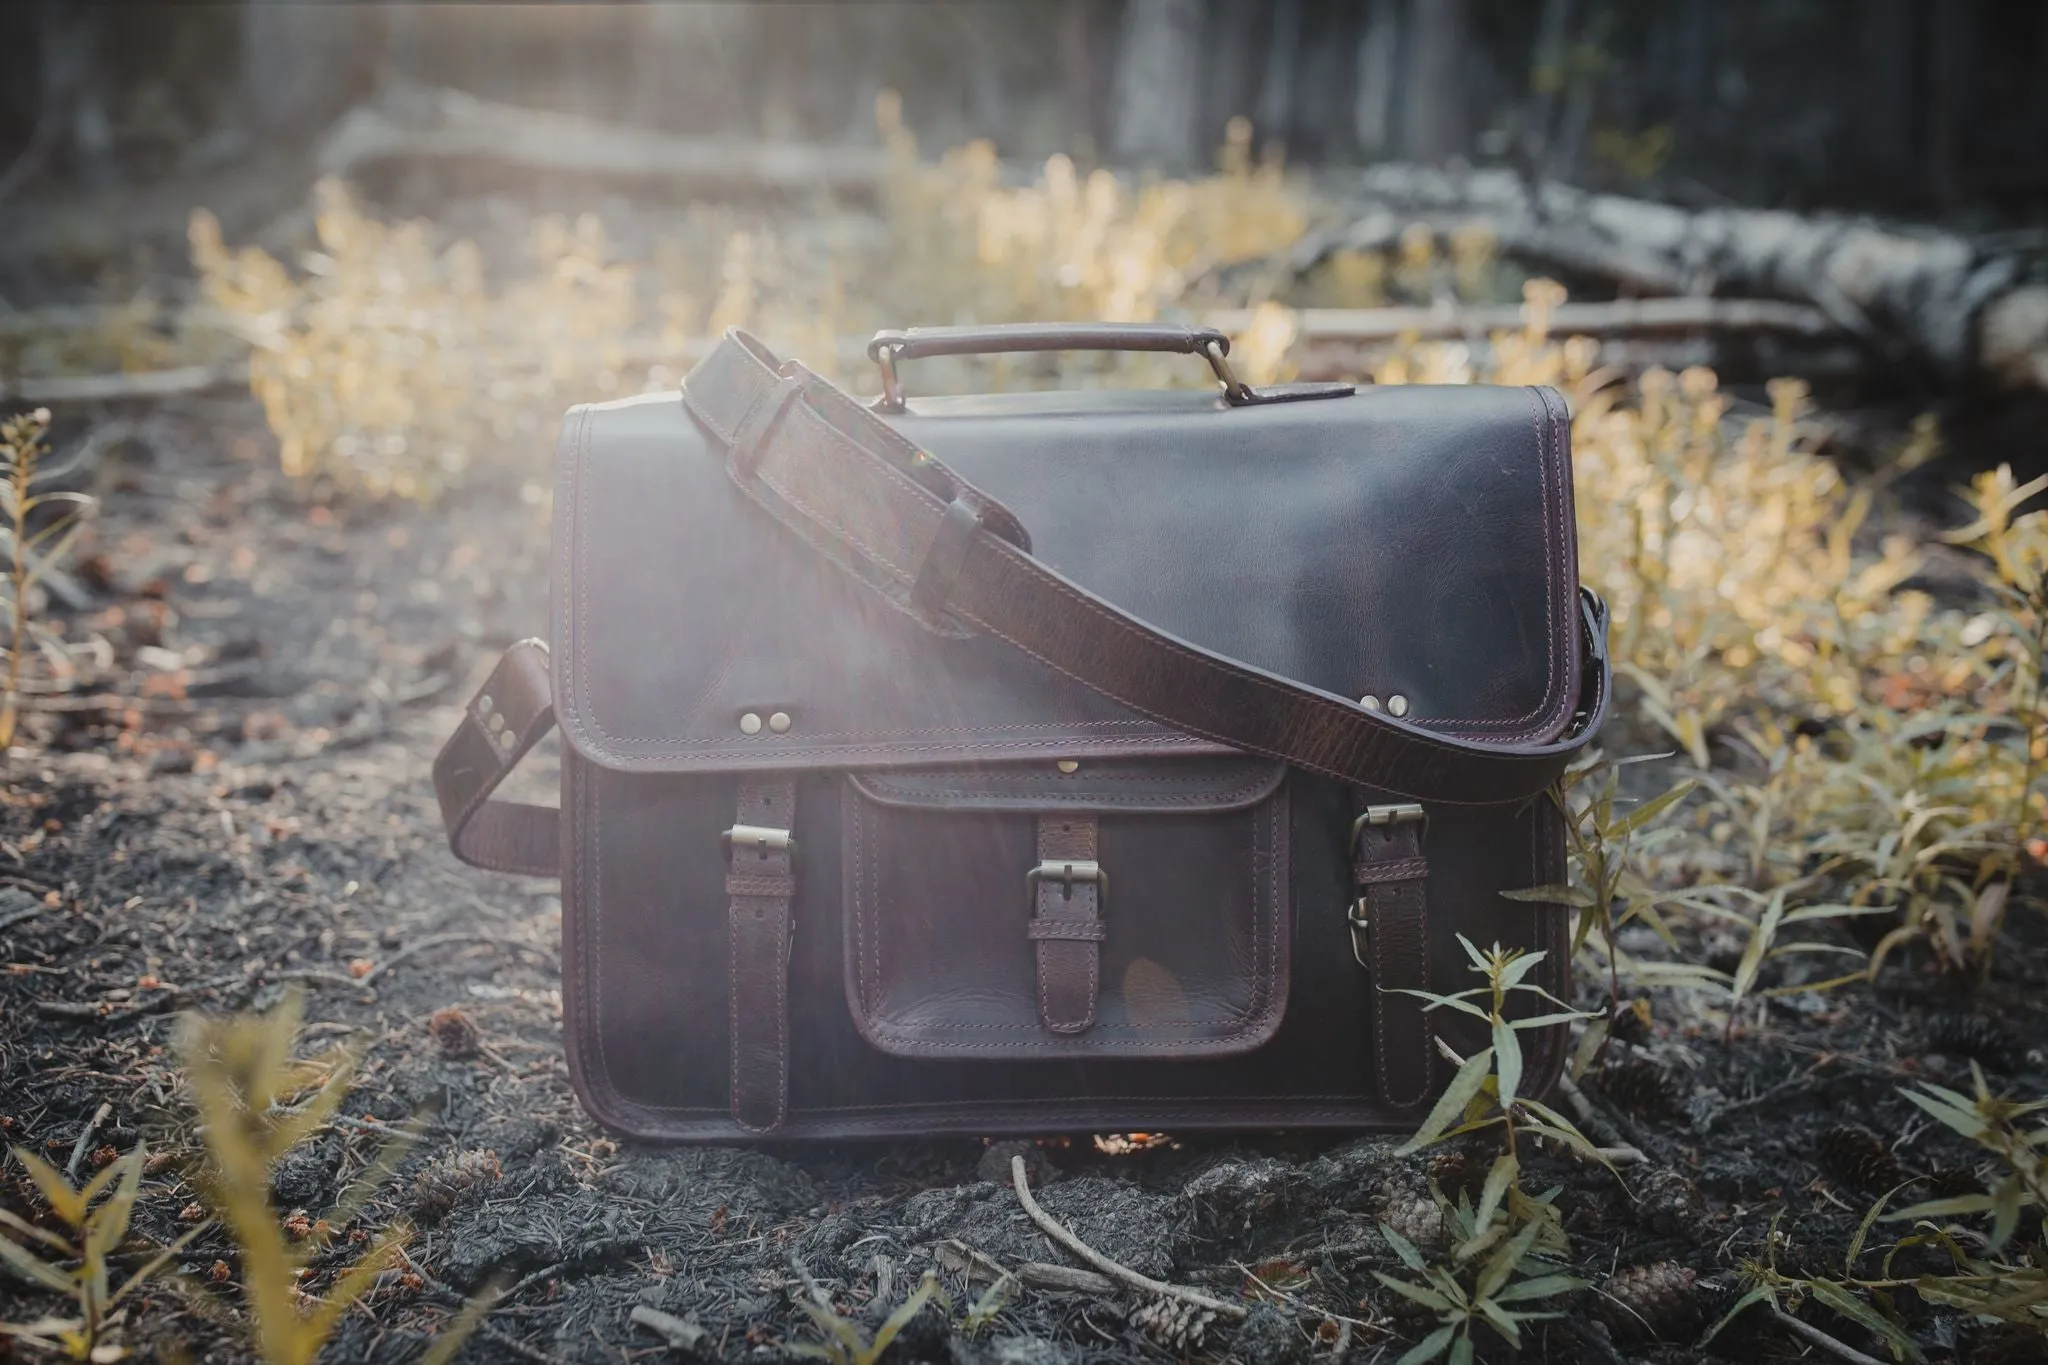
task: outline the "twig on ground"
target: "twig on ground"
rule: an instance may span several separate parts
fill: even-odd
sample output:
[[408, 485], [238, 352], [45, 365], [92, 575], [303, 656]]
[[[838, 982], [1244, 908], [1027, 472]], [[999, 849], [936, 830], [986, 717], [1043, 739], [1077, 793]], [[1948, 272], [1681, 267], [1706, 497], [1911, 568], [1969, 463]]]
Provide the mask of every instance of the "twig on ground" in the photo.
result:
[[629, 1315], [632, 1322], [649, 1329], [664, 1339], [671, 1348], [694, 1353], [706, 1340], [709, 1333], [695, 1322], [641, 1304], [635, 1306]]
[[1107, 1276], [1083, 1269], [1047, 1263], [1029, 1262], [1019, 1265], [1013, 1276], [1019, 1283], [1031, 1288], [1057, 1292], [1075, 1292], [1103, 1296], [1115, 1292], [1116, 1283]]
[[103, 1101], [80, 1133], [75, 1143], [66, 1166], [66, 1177], [76, 1184], [79, 1170], [92, 1138], [111, 1113], [111, 1104]]
[[1626, 1164], [1647, 1162], [1642, 1135], [1620, 1116], [1595, 1104], [1568, 1075], [1561, 1074], [1557, 1080], [1558, 1089], [1580, 1121], [1600, 1145], [1601, 1152], [1608, 1160]]
[[1774, 1306], [1771, 1311], [1778, 1324], [1810, 1344], [1831, 1354], [1851, 1365], [1886, 1365], [1882, 1361], [1850, 1346], [1834, 1337]]
[[1243, 1305], [1227, 1302], [1192, 1289], [1155, 1280], [1127, 1267], [1092, 1248], [1041, 1208], [1030, 1192], [1023, 1157], [1015, 1156], [1011, 1162], [1013, 1186], [1025, 1213], [1054, 1241], [1111, 1278], [1150, 1294], [1181, 1300], [1239, 1322], [1249, 1314]]
[[38, 904], [10, 914], [0, 918], [0, 932], [4, 932], [16, 925], [39, 916], [52, 907], [46, 905]]
[[1322, 1318], [1337, 1321], [1348, 1328], [1354, 1326], [1371, 1328], [1371, 1324], [1363, 1320], [1351, 1318], [1304, 1302], [1293, 1294], [1270, 1284], [1251, 1268], [1238, 1261], [1232, 1261], [1231, 1265], [1273, 1300], [1283, 1303], [1302, 1316], [1310, 1318]]

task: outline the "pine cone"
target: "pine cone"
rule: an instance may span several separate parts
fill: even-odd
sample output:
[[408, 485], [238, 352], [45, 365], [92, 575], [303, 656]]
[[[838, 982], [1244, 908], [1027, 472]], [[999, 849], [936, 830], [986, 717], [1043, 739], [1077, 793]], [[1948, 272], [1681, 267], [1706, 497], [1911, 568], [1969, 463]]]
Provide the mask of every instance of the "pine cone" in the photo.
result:
[[429, 1019], [429, 1031], [444, 1057], [456, 1060], [464, 1060], [476, 1057], [480, 1053], [481, 1041], [479, 1030], [471, 1018], [460, 1007], [450, 1006], [437, 1010]]
[[1381, 1187], [1381, 1220], [1423, 1252], [1441, 1249], [1447, 1240], [1443, 1213], [1429, 1193], [1391, 1182]]
[[1667, 1235], [1696, 1234], [1707, 1211], [1695, 1184], [1678, 1170], [1666, 1167], [1649, 1171], [1635, 1183], [1635, 1215], [1638, 1222], [1656, 1232]]
[[1607, 1064], [1594, 1073], [1597, 1086], [1604, 1095], [1629, 1113], [1648, 1119], [1667, 1119], [1679, 1114], [1684, 1106], [1679, 1080], [1666, 1068], [1653, 1062], [1638, 1060], [1628, 1060]]
[[416, 1210], [422, 1218], [429, 1221], [438, 1220], [462, 1203], [475, 1191], [502, 1178], [502, 1169], [496, 1153], [485, 1150], [448, 1155], [434, 1162], [420, 1172], [414, 1183], [413, 1198]]
[[1698, 1305], [1694, 1296], [1695, 1271], [1666, 1259], [1649, 1265], [1621, 1270], [1601, 1283], [1595, 1310], [1619, 1340], [1676, 1339], [1690, 1335], [1698, 1325]]
[[1972, 1365], [2041, 1365], [2048, 1360], [2048, 1335], [2038, 1328], [2016, 1323], [2001, 1323], [1991, 1328], [1978, 1337], [1968, 1358]]
[[1869, 1130], [1855, 1125], [1838, 1125], [1826, 1131], [1819, 1140], [1819, 1158], [1823, 1169], [1836, 1180], [1868, 1192], [1876, 1193], [1892, 1189], [1904, 1179], [1904, 1172], [1884, 1141]]
[[1483, 1189], [1489, 1171], [1499, 1152], [1476, 1150], [1470, 1145], [1462, 1143], [1434, 1156], [1429, 1163], [1429, 1175], [1448, 1200], [1455, 1202], [1461, 1194], [1468, 1194], [1476, 1201]]
[[1130, 1321], [1168, 1350], [1183, 1350], [1199, 1347], [1209, 1325], [1215, 1318], [1215, 1312], [1182, 1299], [1162, 1296], [1151, 1300], [1131, 1315]]
[[2025, 1050], [2018, 1039], [2000, 1022], [1980, 1015], [1965, 1013], [1952, 1013], [1937, 1016], [1928, 1022], [1923, 1031], [1921, 1042], [1923, 1051], [1970, 1059], [1991, 1071], [2010, 1071], [2024, 1055]]

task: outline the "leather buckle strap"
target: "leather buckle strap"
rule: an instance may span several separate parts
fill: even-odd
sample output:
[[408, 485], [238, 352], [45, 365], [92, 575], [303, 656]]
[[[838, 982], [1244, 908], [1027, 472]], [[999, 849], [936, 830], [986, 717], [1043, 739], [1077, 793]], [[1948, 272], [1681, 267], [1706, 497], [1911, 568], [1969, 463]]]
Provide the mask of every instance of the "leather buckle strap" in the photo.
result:
[[1033, 912], [1026, 935], [1034, 944], [1040, 1020], [1045, 1028], [1056, 1034], [1084, 1033], [1095, 1021], [1099, 991], [1100, 945], [1107, 935], [1102, 918], [1107, 880], [1098, 860], [1099, 824], [1092, 814], [1065, 812], [1041, 814], [1036, 822], [1039, 863], [1026, 874], [1026, 886]]
[[1427, 892], [1428, 863], [1424, 851], [1428, 815], [1417, 803], [1366, 806], [1354, 821], [1351, 832], [1351, 853], [1357, 896], [1349, 912], [1354, 957], [1369, 971], [1373, 997], [1376, 1067], [1381, 1098], [1394, 1105], [1416, 1105], [1429, 1097], [1434, 1061], [1434, 1033], [1425, 1002], [1401, 991], [1428, 989], [1430, 944]]
[[463, 861], [489, 869], [530, 875], [557, 876], [560, 861], [560, 819], [555, 808], [487, 799], [554, 723], [547, 645], [539, 639], [526, 639], [509, 648], [467, 706], [462, 720], [434, 760], [432, 777], [452, 851]]
[[788, 1107], [788, 959], [793, 940], [792, 908], [795, 891], [793, 822], [796, 784], [791, 777], [768, 774], [741, 779], [734, 826], [722, 838], [727, 857], [729, 958], [728, 993], [730, 1044], [729, 1108], [736, 1123], [755, 1133], [768, 1133], [784, 1124]]

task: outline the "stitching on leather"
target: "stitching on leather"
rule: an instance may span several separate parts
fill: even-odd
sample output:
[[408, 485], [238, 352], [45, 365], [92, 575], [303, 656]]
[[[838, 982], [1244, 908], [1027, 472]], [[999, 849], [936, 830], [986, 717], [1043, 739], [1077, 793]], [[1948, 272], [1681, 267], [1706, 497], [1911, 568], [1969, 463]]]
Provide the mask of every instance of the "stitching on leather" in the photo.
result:
[[[1090, 804], [1146, 806], [1155, 805], [1200, 808], [1227, 801], [1238, 801], [1275, 790], [1284, 777], [1284, 767], [1278, 781], [1268, 766], [1238, 786], [1222, 791], [1213, 790], [1214, 776], [1157, 776], [1146, 774], [1094, 774], [1076, 784], [1085, 787], [1100, 783], [1138, 783], [1206, 788], [1188, 793], [1125, 794], [1088, 792], [1072, 799]], [[1016, 790], [987, 789], [973, 793], [944, 789], [942, 776], [930, 778], [929, 785], [918, 785], [919, 779], [881, 773], [856, 775], [853, 779], [866, 795], [884, 793], [907, 801], [941, 799], [948, 808], [981, 808], [998, 803], [1070, 795], [1060, 790], [1061, 779], [1018, 775]]]

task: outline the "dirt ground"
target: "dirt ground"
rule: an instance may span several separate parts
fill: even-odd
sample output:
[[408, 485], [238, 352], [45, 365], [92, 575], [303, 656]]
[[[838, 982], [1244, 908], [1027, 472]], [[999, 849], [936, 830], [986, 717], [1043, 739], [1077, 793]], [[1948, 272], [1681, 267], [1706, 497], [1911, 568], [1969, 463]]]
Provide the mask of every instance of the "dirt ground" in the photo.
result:
[[[106, 639], [104, 686], [36, 714], [0, 800], [0, 1137], [87, 1172], [140, 1141], [172, 1157], [146, 1180], [129, 1264], [198, 1217], [180, 1171], [197, 1151], [170, 1045], [178, 1011], [259, 1008], [302, 990], [312, 1043], [359, 1036], [368, 1054], [344, 1118], [275, 1170], [279, 1210], [323, 1213], [408, 1115], [425, 1115], [425, 1138], [359, 1221], [412, 1223], [411, 1270], [392, 1274], [348, 1320], [326, 1360], [411, 1360], [480, 1286], [510, 1286], [461, 1359], [590, 1362], [690, 1357], [630, 1317], [643, 1304], [702, 1326], [701, 1358], [770, 1361], [821, 1335], [797, 1307], [810, 1275], [846, 1316], [871, 1328], [935, 1269], [953, 1307], [926, 1307], [889, 1359], [1050, 1362], [1205, 1357], [1248, 1362], [1393, 1359], [1426, 1331], [1372, 1275], [1398, 1268], [1375, 1223], [1429, 1239], [1426, 1181], [1469, 1189], [1490, 1158], [1454, 1148], [1397, 1160], [1385, 1138], [1180, 1136], [1131, 1152], [1083, 1133], [1046, 1140], [1035, 1159], [1046, 1208], [1100, 1250], [1139, 1271], [1252, 1305], [1242, 1325], [1215, 1321], [1194, 1344], [1148, 1331], [1130, 1294], [1025, 1289], [975, 1332], [962, 1321], [985, 1285], [969, 1282], [956, 1242], [1003, 1263], [1071, 1262], [1029, 1223], [1001, 1175], [1010, 1151], [967, 1140], [669, 1149], [611, 1140], [576, 1109], [560, 1051], [559, 900], [552, 884], [472, 872], [445, 851], [427, 777], [431, 756], [499, 648], [546, 623], [545, 453], [434, 508], [309, 505], [274, 472], [259, 414], [248, 399], [217, 395], [122, 409], [134, 435], [98, 462], [102, 510], [65, 620], [68, 637]], [[1972, 1157], [1899, 1097], [1912, 1080], [1963, 1081], [1969, 1056], [2018, 1094], [2048, 1094], [2042, 1030], [2048, 953], [2008, 953], [1976, 1006], [1910, 985], [1785, 996], [1731, 1041], [1661, 996], [1586, 1083], [1603, 1141], [1634, 1144], [1648, 1158], [1613, 1175], [1562, 1157], [1538, 1158], [1532, 1188], [1556, 1186], [1580, 1272], [1602, 1285], [1532, 1331], [1521, 1360], [1568, 1361], [1792, 1358], [1814, 1349], [1751, 1313], [1702, 1352], [1695, 1344], [1782, 1213], [1781, 1266], [1827, 1272], [1875, 1196], [1910, 1177], [1918, 1194], [1966, 1183]], [[125, 1339], [164, 1359], [242, 1361], [233, 1247], [215, 1229], [185, 1251], [181, 1275], [134, 1301]], [[1906, 1299], [1929, 1357], [2006, 1361], [1977, 1328]], [[60, 1306], [0, 1279], [0, 1320], [25, 1321]], [[1802, 1315], [1847, 1343], [1884, 1355], [1855, 1325], [1809, 1305]], [[9, 1171], [0, 1205], [32, 1217], [37, 1203]], [[109, 415], [69, 412], [59, 445]]]

